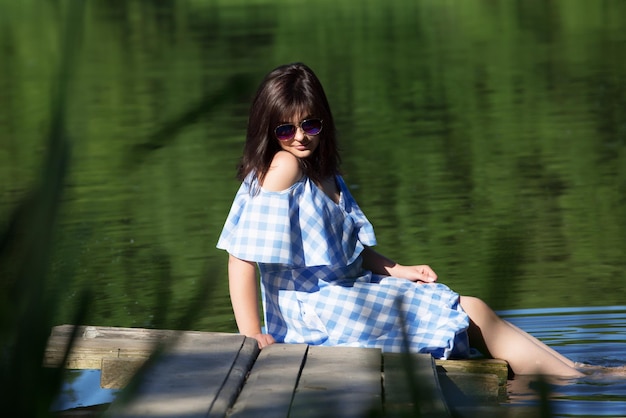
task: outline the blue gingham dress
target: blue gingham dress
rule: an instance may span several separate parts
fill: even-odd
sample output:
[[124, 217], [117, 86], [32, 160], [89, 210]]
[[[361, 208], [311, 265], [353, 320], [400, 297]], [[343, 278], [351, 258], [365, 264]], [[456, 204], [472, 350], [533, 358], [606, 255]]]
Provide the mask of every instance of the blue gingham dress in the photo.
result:
[[238, 190], [217, 246], [238, 258], [257, 263], [260, 271], [263, 307], [266, 330], [277, 342], [335, 346], [374, 347], [386, 352], [401, 352], [407, 343], [411, 352], [430, 353], [436, 358], [467, 357], [470, 351], [466, 332], [470, 320], [459, 305], [459, 295], [442, 284], [417, 284], [406, 279], [377, 275], [363, 269], [361, 254], [364, 247], [376, 245], [373, 228], [351, 195], [342, 177], [337, 175], [341, 201], [337, 204], [306, 176], [287, 190], [276, 192], [263, 190], [251, 174]]

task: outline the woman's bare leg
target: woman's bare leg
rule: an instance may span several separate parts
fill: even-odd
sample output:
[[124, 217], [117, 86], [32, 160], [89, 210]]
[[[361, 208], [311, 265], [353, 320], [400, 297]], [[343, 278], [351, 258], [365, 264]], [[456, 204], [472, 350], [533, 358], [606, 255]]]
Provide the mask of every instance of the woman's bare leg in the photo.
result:
[[471, 343], [475, 345], [480, 349], [486, 349], [492, 357], [506, 360], [514, 373], [523, 375], [538, 374], [575, 377], [584, 375], [577, 370], [573, 362], [532, 336], [497, 316], [490, 307], [481, 300], [473, 297], [462, 296], [460, 300], [461, 305], [470, 318], [471, 322], [469, 333]]

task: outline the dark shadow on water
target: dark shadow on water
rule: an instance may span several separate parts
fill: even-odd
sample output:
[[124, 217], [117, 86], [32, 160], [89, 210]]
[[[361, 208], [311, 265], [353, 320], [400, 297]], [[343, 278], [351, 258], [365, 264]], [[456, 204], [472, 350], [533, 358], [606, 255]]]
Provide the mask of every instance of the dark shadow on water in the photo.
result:
[[[490, 238], [489, 275], [490, 284], [487, 294], [479, 296], [489, 305], [496, 308], [510, 306], [510, 300], [515, 298], [515, 292], [519, 290], [521, 279], [523, 275], [522, 266], [524, 263], [525, 253], [523, 233], [523, 227], [519, 224], [510, 224], [496, 229], [495, 235]], [[501, 285], [504, 281], [506, 285]]]
[[228, 79], [227, 82], [216, 91], [205, 95], [200, 101], [191, 105], [185, 110], [178, 115], [167, 121], [155, 132], [147, 137], [146, 141], [133, 147], [130, 151], [125, 166], [129, 169], [134, 169], [143, 162], [155, 151], [170, 145], [185, 128], [209, 116], [222, 106], [226, 104], [239, 99], [250, 94], [253, 88], [253, 83], [251, 77], [240, 74], [235, 74]]

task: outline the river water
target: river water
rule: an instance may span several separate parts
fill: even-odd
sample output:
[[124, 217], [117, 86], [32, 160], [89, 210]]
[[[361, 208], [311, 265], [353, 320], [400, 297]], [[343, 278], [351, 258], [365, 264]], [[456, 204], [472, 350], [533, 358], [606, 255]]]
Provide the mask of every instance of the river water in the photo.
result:
[[[430, 263], [443, 282], [462, 294], [478, 295], [499, 311], [522, 310], [514, 319], [524, 328], [582, 361], [623, 364], [624, 356], [623, 312], [610, 307], [624, 306], [626, 275], [626, 82], [626, 3], [618, 0], [494, 1], [319, 1], [314, 7], [300, 0], [88, 1], [82, 21], [70, 22], [76, 36], [60, 48], [64, 13], [71, 2], [25, 0], [0, 2], [0, 221], [5, 223], [36, 182], [53, 113], [50, 105], [65, 52], [77, 53], [66, 92], [68, 110], [64, 119], [72, 149], [54, 240], [50, 244], [50, 275], [46, 285], [59, 296], [52, 323], [71, 323], [82, 288], [92, 289], [88, 321], [95, 325], [198, 329], [210, 331], [236, 331], [226, 287], [226, 255], [214, 247], [238, 185], [234, 169], [241, 153], [249, 101], [263, 75], [278, 64], [302, 60], [315, 70], [326, 89], [338, 126], [345, 180], [375, 228], [381, 252], [402, 263]], [[612, 406], [614, 383], [572, 385], [586, 393], [565, 395], [563, 405], [588, 397]]]
[[[529, 332], [575, 361], [598, 367], [582, 367], [587, 376], [579, 379], [565, 379], [553, 382], [550, 388], [550, 406], [553, 416], [598, 417], [626, 417], [626, 328], [626, 306], [608, 306], [595, 308], [528, 309], [503, 311], [499, 312], [501, 316]], [[517, 377], [508, 384], [509, 399], [506, 405], [511, 407], [520, 406], [537, 405], [539, 401], [536, 387], [523, 377]]]

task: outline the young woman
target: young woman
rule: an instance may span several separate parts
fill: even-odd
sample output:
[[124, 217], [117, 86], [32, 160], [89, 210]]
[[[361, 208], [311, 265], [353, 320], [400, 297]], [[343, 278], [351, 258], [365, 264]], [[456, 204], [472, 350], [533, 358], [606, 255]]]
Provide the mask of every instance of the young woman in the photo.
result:
[[[437, 358], [468, 357], [470, 345], [493, 357], [507, 360], [514, 373], [581, 376], [574, 363], [533, 337], [500, 318], [480, 299], [459, 295], [437, 281], [437, 274], [427, 265], [400, 265], [370, 248], [376, 244], [372, 226], [354, 200], [339, 173], [340, 157], [338, 153], [333, 118], [323, 87], [310, 68], [299, 63], [280, 66], [268, 74], [260, 85], [251, 107], [244, 151], [238, 174], [242, 184], [235, 198], [217, 246], [229, 252], [228, 268], [230, 296], [238, 328], [242, 334], [257, 339], [260, 348], [276, 342], [367, 347], [377, 347], [385, 351], [400, 352], [407, 343], [412, 352], [430, 353]], [[257, 266], [260, 272], [266, 332], [262, 331], [258, 305]]]

